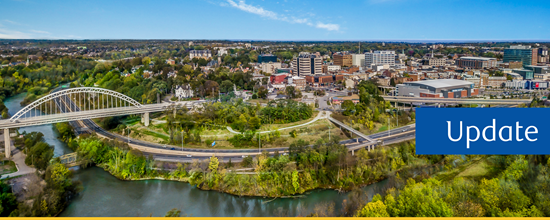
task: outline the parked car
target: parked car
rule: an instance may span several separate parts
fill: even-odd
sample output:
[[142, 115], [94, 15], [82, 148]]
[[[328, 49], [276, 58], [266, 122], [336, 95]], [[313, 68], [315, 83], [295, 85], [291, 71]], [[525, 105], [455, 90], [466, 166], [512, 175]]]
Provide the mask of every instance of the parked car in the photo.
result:
[[191, 155], [185, 155], [189, 158], [193, 156]]
[[175, 150], [174, 146], [173, 148], [172, 146], [171, 150]]

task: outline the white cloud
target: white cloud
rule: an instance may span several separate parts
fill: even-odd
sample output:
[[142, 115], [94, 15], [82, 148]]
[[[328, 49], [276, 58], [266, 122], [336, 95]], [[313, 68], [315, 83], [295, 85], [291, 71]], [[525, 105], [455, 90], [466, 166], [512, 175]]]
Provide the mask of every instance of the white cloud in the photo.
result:
[[307, 18], [302, 19], [296, 18], [293, 17], [292, 20], [293, 23], [298, 23], [300, 24], [307, 23], [309, 22]]
[[320, 22], [318, 22], [316, 26], [318, 28], [325, 29], [331, 31], [339, 31], [340, 27], [340, 25], [336, 24], [328, 24], [330, 23], [325, 24]]
[[[223, 2], [218, 5], [223, 6], [230, 6], [246, 12], [254, 14], [271, 19], [276, 20], [299, 24], [303, 24], [321, 29], [325, 29], [329, 31], [339, 31], [341, 25], [335, 24], [325, 24], [318, 21], [316, 26], [315, 24], [307, 18], [297, 18], [292, 16], [288, 16], [283, 14], [279, 14], [275, 12], [267, 10], [260, 6], [255, 6], [248, 4], [243, 0], [240, 0], [237, 2], [233, 0], [226, 0], [227, 3]], [[316, 14], [308, 13], [309, 16], [313, 16]], [[288, 12], [288, 9], [283, 11]]]
[[30, 35], [27, 34], [19, 31], [15, 31], [6, 29], [0, 29], [0, 39], [26, 39], [30, 38]]
[[47, 31], [35, 30], [29, 30], [32, 32], [40, 34], [52, 34], [48, 32]]
[[266, 10], [261, 7], [257, 7], [250, 5], [246, 4], [245, 1], [239, 1], [239, 3], [238, 4], [232, 0], [227, 0], [227, 1], [231, 6], [247, 12], [259, 15], [263, 17], [267, 17], [272, 19], [279, 20], [278, 14], [274, 12]]
[[20, 23], [6, 19], [3, 20], [3, 21], [11, 24], [18, 25], [22, 25]]

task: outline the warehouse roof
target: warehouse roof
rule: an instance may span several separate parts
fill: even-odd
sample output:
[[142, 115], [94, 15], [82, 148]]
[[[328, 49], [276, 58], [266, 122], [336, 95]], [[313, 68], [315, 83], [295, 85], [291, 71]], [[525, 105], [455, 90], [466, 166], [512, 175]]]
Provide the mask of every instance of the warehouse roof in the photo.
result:
[[451, 79], [438, 79], [434, 80], [428, 80], [418, 81], [408, 82], [405, 84], [419, 84], [436, 88], [442, 88], [454, 86], [467, 86], [469, 87], [474, 83], [463, 80]]
[[477, 60], [487, 61], [490, 60], [496, 60], [495, 58], [479, 57], [463, 57], [459, 58], [462, 59]]

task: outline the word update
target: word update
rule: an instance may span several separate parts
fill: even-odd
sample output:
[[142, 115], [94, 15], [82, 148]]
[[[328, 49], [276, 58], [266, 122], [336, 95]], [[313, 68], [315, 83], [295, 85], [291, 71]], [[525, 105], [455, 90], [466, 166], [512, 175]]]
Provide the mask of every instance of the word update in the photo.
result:
[[[466, 148], [469, 149], [471, 142], [477, 142], [481, 137], [487, 142], [491, 142], [496, 141], [497, 136], [500, 140], [500, 141], [507, 142], [513, 141], [514, 136], [515, 137], [515, 141], [520, 142], [526, 140], [530, 142], [534, 142], [537, 141], [536, 134], [538, 134], [538, 129], [534, 126], [530, 126], [526, 127], [526, 129], [522, 131], [523, 126], [521, 126], [519, 121], [515, 121], [515, 125], [505, 125], [497, 129], [497, 123], [496, 119], [492, 119], [492, 125], [487, 126], [481, 130], [475, 125], [465, 126], [466, 140]], [[457, 138], [452, 137], [452, 133], [453, 123], [450, 121], [446, 121], [447, 123], [448, 132], [447, 132], [449, 140], [454, 142], [458, 142], [462, 140], [463, 134], [463, 123], [461, 120], [459, 123], [459, 134]], [[498, 129], [498, 135], [496, 134]], [[489, 133], [490, 137], [487, 137]]]

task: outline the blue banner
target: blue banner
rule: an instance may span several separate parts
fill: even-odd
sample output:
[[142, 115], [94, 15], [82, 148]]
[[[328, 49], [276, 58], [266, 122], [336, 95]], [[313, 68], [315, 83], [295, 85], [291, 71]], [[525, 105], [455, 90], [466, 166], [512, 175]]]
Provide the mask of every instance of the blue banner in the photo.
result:
[[550, 109], [536, 108], [416, 108], [416, 154], [430, 155], [439, 154], [458, 154], [462, 155], [469, 154], [498, 155], [521, 154], [550, 154], [550, 126], [546, 118]]

